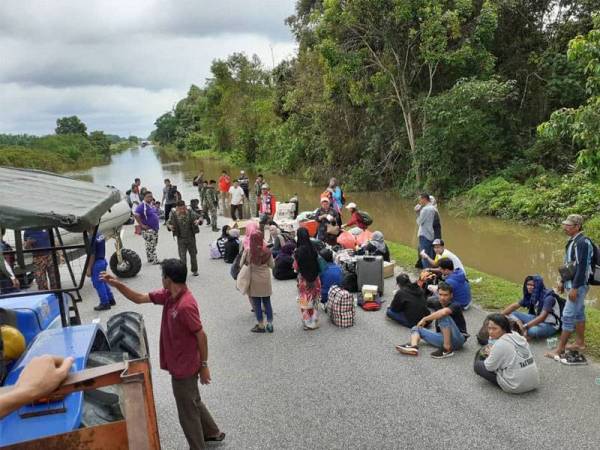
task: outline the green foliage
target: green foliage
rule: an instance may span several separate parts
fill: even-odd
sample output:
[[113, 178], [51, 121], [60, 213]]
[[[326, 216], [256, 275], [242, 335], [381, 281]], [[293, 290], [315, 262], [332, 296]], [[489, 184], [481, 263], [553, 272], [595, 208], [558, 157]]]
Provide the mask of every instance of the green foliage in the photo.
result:
[[109, 138], [101, 131], [94, 131], [90, 133], [88, 138], [95, 151], [101, 155], [108, 158], [111, 154], [111, 142]]
[[85, 124], [76, 116], [70, 116], [68, 117], [64, 117], [57, 119], [55, 133], [59, 135], [71, 134], [87, 136], [87, 128]]

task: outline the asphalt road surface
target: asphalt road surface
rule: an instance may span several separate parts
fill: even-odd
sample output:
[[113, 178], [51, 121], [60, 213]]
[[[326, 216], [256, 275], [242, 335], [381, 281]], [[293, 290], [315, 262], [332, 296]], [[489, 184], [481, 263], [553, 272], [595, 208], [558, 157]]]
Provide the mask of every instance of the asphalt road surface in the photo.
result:
[[[320, 330], [309, 332], [303, 330], [295, 298], [295, 281], [273, 281], [274, 334], [249, 333], [255, 322], [247, 300], [236, 289], [227, 265], [221, 260], [209, 260], [207, 245], [219, 235], [203, 225], [198, 238], [200, 277], [189, 277], [188, 284], [199, 303], [202, 322], [208, 335], [212, 384], [201, 387], [201, 396], [227, 437], [221, 444], [212, 444], [210, 448], [249, 449], [392, 449], [425, 448], [552, 449], [560, 448], [599, 449], [600, 442], [600, 364], [581, 367], [567, 367], [543, 357], [545, 342], [534, 344], [534, 350], [542, 381], [538, 391], [518, 396], [508, 395], [474, 374], [471, 364], [478, 345], [474, 336], [486, 313], [474, 307], [465, 314], [471, 336], [465, 348], [448, 359], [434, 360], [428, 354], [435, 349], [422, 345], [420, 357], [407, 357], [396, 352], [393, 345], [408, 341], [410, 331], [385, 318], [384, 308], [376, 313], [358, 309], [354, 328], [335, 328], [322, 313]], [[158, 348], [161, 307], [152, 305], [137, 306], [117, 294], [117, 306], [110, 311], [98, 313], [92, 310], [97, 301], [91, 283], [86, 283], [80, 310], [85, 324], [98, 317], [105, 324], [110, 314], [130, 310], [144, 314], [151, 352], [155, 398], [162, 446], [164, 450], [187, 449], [187, 444], [179, 424], [168, 373], [159, 369]], [[144, 292], [161, 286], [160, 267], [146, 264], [142, 238], [134, 235], [131, 227], [126, 228], [125, 246], [138, 251], [144, 262], [141, 273], [126, 284]], [[162, 228], [158, 248], [159, 259], [178, 256], [173, 236]], [[394, 288], [392, 279], [387, 279], [385, 296], [388, 305]]]

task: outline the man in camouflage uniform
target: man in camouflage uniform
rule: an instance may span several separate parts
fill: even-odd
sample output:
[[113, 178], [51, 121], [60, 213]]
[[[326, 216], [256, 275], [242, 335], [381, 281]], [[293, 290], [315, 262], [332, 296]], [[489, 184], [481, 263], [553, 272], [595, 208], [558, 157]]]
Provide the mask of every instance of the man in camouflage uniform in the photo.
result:
[[209, 184], [203, 191], [201, 200], [202, 210], [208, 213], [210, 217], [210, 222], [213, 231], [219, 231], [217, 225], [217, 210], [219, 202], [219, 196], [215, 188], [216, 182], [215, 180], [210, 180]]
[[187, 209], [184, 200], [179, 200], [171, 212], [167, 222], [167, 227], [177, 239], [178, 250], [180, 259], [187, 267], [187, 253], [190, 253], [191, 271], [194, 276], [198, 276], [197, 250], [195, 234], [198, 232], [198, 223], [201, 222], [201, 217], [193, 211]]

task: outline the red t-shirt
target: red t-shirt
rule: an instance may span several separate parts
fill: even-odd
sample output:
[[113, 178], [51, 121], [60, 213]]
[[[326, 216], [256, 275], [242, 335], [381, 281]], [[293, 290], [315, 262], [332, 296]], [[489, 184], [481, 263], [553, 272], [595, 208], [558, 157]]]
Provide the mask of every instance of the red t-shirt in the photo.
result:
[[163, 306], [160, 336], [160, 363], [161, 369], [166, 370], [175, 378], [180, 379], [189, 377], [198, 373], [200, 368], [200, 359], [196, 334], [202, 329], [197, 303], [191, 292], [186, 287], [176, 298], [172, 298], [170, 292], [164, 288], [149, 293], [150, 300], [155, 304]]
[[356, 211], [352, 213], [351, 220], [346, 224], [349, 226], [355, 225], [356, 226], [363, 230], [367, 230], [367, 226], [364, 223], [361, 215]]
[[222, 175], [219, 179], [219, 190], [222, 192], [228, 192], [230, 187], [231, 187], [231, 179], [230, 177], [226, 175]]

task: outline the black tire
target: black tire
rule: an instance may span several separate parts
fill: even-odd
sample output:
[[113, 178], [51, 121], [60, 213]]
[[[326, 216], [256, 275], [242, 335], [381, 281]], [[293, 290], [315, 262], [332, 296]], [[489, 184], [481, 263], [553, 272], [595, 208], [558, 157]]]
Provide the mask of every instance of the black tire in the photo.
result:
[[140, 271], [142, 264], [141, 258], [139, 256], [135, 251], [125, 248], [120, 251], [123, 259], [123, 263], [120, 267], [116, 251], [110, 258], [110, 267], [112, 272], [119, 278], [128, 278], [136, 276]]
[[112, 352], [123, 352], [128, 354], [129, 359], [145, 358], [149, 356], [148, 344], [145, 326], [142, 314], [134, 312], [124, 312], [115, 315], [110, 318], [107, 323], [107, 336]]
[[[85, 427], [100, 425], [124, 419], [121, 404], [122, 392], [119, 385], [113, 385], [98, 389], [84, 392], [84, 399], [81, 425]], [[109, 352], [99, 351], [90, 353], [88, 357], [86, 368], [91, 368], [115, 363], [123, 361], [126, 355], [120, 352]]]

